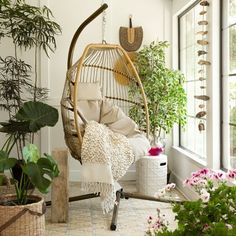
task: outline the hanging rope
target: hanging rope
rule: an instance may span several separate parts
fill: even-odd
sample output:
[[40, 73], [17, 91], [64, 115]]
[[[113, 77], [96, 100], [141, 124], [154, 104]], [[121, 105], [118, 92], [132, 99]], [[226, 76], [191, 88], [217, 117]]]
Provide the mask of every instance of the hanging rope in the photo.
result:
[[[106, 11], [103, 11], [102, 16], [102, 43], [106, 43]], [[102, 4], [106, 3], [105, 2], [105, 0], [102, 0]]]

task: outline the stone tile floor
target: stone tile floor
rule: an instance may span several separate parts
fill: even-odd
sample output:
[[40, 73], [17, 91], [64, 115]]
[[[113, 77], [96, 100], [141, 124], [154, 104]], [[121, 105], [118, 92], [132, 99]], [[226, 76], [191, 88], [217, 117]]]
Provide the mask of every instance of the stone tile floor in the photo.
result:
[[[71, 202], [69, 205], [69, 219], [67, 223], [50, 223], [51, 214], [50, 207], [48, 207], [46, 217], [46, 236], [144, 236], [147, 225], [147, 217], [150, 215], [156, 216], [156, 208], [160, 209], [162, 214], [164, 214], [169, 223], [171, 228], [175, 228], [174, 216], [171, 210], [171, 205], [167, 203], [163, 203], [136, 199], [121, 199], [118, 217], [117, 231], [110, 231], [110, 223], [112, 216], [112, 212], [107, 214], [103, 214], [100, 205], [99, 198], [94, 198], [75, 202]], [[80, 184], [76, 182], [72, 182], [70, 185], [70, 194], [71, 196], [84, 194], [80, 190]], [[136, 192], [136, 186], [134, 181], [126, 181], [121, 183], [121, 184], [126, 191], [132, 192]], [[174, 195], [182, 197], [177, 191]]]

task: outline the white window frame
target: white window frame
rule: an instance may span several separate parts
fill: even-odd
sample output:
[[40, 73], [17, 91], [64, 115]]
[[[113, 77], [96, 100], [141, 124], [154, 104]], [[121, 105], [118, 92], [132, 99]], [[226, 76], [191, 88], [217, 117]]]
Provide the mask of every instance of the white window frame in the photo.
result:
[[[210, 43], [208, 50], [209, 55], [211, 55], [211, 65], [209, 69], [208, 75], [209, 79], [208, 81], [206, 93], [211, 99], [207, 102], [207, 127], [206, 131], [207, 133], [206, 148], [207, 146], [206, 155], [206, 161], [201, 160], [195, 155], [179, 147], [179, 127], [176, 125], [173, 132], [173, 148], [176, 154], [180, 157], [191, 159], [191, 162], [195, 162], [197, 165], [206, 166], [210, 168], [217, 169], [221, 168], [220, 167], [220, 101], [220, 45], [220, 0], [209, 0], [210, 6], [208, 11], [209, 17], [209, 34], [208, 39]], [[172, 64], [174, 69], [178, 69], [178, 16], [184, 11], [191, 5], [196, 1], [193, 0], [191, 1], [187, 1], [185, 6], [173, 16], [173, 34], [172, 39], [173, 44], [172, 57], [173, 59]]]
[[[222, 147], [221, 154], [221, 167], [226, 170], [230, 165], [230, 150], [229, 152], [230, 146], [230, 132], [228, 122], [229, 124], [229, 113], [228, 106], [224, 104], [226, 103], [224, 102], [229, 100], [228, 93], [228, 79], [231, 75], [232, 76], [229, 72], [229, 60], [225, 60], [229, 58], [229, 50], [228, 45], [229, 39], [227, 29], [232, 26], [232, 24], [228, 24], [227, 18], [225, 17], [228, 13], [228, 0], [227, 1], [223, 0], [221, 0], [221, 15], [222, 19], [221, 24], [222, 29], [221, 33], [221, 40], [222, 38], [221, 47], [222, 50], [221, 53], [222, 58], [227, 58], [221, 61], [221, 67], [222, 71], [221, 76], [221, 86], [222, 90], [221, 93], [222, 97], [221, 104], [222, 107], [221, 112], [222, 116], [221, 117], [222, 122], [221, 125], [221, 131], [222, 135], [221, 142]], [[236, 19], [233, 24], [234, 26], [236, 23]]]
[[[180, 41], [178, 46], [179, 50], [178, 56], [179, 58], [179, 70], [183, 69], [182, 68], [183, 61], [186, 64], [183, 64], [185, 71], [182, 72], [186, 74], [186, 81], [184, 85], [189, 89], [196, 92], [192, 93], [187, 90], [187, 99], [191, 98], [190, 104], [188, 101], [187, 106], [191, 105], [189, 112], [187, 108], [187, 121], [186, 128], [189, 127], [188, 118], [194, 123], [194, 127], [190, 124], [190, 130], [186, 130], [186, 133], [183, 132], [184, 128], [180, 127], [180, 133], [179, 146], [187, 151], [192, 153], [196, 158], [205, 161], [206, 155], [206, 131], [203, 131], [200, 133], [197, 126], [201, 119], [196, 118], [195, 115], [200, 110], [198, 106], [200, 103], [204, 103], [206, 106], [206, 102], [202, 102], [194, 99], [194, 95], [201, 95], [200, 91], [199, 86], [203, 84], [197, 80], [199, 76], [197, 72], [200, 67], [196, 64], [199, 59], [197, 55], [197, 51], [196, 47], [202, 48], [197, 45], [197, 39], [201, 39], [196, 33], [197, 29], [200, 28], [197, 24], [199, 7], [200, 0], [196, 0], [191, 6], [181, 13], [178, 17], [178, 37]], [[192, 31], [191, 39], [193, 40], [191, 44], [188, 43], [188, 35], [183, 35], [182, 30], [184, 33], [186, 29], [183, 27], [187, 26], [186, 21], [189, 13], [193, 17], [194, 23], [194, 28], [191, 29]], [[189, 66], [188, 56], [193, 57], [194, 64]], [[199, 144], [203, 148], [202, 153], [199, 149]], [[194, 74], [190, 73], [191, 77], [189, 77], [189, 69], [191, 69], [190, 71], [194, 72]], [[205, 116], [203, 119], [206, 127], [207, 125]], [[184, 26], [181, 23], [182, 18], [185, 21]], [[191, 52], [194, 48], [193, 54], [188, 54], [190, 49]], [[181, 49], [182, 39], [184, 44]], [[184, 52], [184, 57], [180, 56]], [[208, 83], [206, 80], [204, 84]], [[196, 90], [199, 90], [197, 93]]]

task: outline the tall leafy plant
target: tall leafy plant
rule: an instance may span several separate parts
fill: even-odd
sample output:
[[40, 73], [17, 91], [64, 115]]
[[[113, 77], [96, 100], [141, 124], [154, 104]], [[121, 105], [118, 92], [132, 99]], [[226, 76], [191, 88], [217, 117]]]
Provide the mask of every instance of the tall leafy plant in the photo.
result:
[[[174, 124], [179, 122], [183, 126], [186, 122], [186, 95], [183, 87], [184, 77], [182, 73], [178, 71], [167, 68], [165, 62], [165, 50], [168, 46], [167, 41], [162, 41], [158, 42], [153, 42], [149, 45], [143, 47], [143, 49], [139, 51], [135, 62], [139, 75], [140, 76], [147, 99], [150, 122], [150, 131], [155, 143], [157, 138], [159, 138], [162, 130], [167, 133], [171, 130]], [[145, 125], [142, 112], [135, 104], [130, 110], [130, 115], [141, 127]], [[133, 87], [130, 87], [130, 96], [134, 96], [138, 100], [141, 95], [140, 92]]]
[[[9, 154], [13, 146], [16, 144], [18, 157], [22, 158], [22, 148], [28, 142], [34, 143], [34, 133], [44, 126], [52, 126], [56, 124], [58, 117], [58, 112], [53, 108], [42, 102], [47, 97], [48, 89], [40, 87], [38, 75], [38, 64], [39, 52], [44, 51], [48, 57], [51, 50], [53, 53], [56, 48], [56, 43], [55, 36], [61, 32], [60, 26], [51, 19], [53, 16], [51, 10], [45, 6], [41, 7], [33, 6], [26, 4], [24, 0], [0, 0], [0, 40], [4, 38], [11, 39], [6, 42], [12, 41], [15, 54], [4, 57], [0, 56], [0, 109], [7, 111], [9, 119], [8, 123], [2, 121], [0, 131], [9, 134], [3, 148]], [[28, 51], [33, 49], [34, 55], [33, 65], [27, 63], [20, 58], [20, 50]]]

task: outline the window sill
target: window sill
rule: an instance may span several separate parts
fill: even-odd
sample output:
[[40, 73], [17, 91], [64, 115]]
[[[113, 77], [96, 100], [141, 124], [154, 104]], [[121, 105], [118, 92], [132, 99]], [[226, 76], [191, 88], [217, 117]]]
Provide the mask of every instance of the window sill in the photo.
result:
[[184, 149], [177, 146], [172, 146], [172, 148], [182, 156], [183, 156], [183, 158], [190, 160], [192, 163], [193, 161], [195, 165], [196, 163], [200, 168], [205, 167], [207, 166], [207, 162], [206, 161], [201, 159], [196, 155]]

